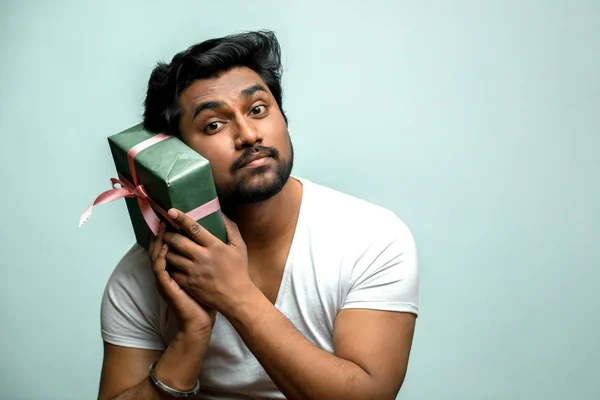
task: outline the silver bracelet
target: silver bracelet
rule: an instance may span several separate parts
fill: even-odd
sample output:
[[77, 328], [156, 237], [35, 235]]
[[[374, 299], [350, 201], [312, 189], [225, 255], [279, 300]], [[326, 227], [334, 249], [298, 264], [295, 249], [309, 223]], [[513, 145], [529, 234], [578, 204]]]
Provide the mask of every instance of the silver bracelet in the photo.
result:
[[169, 387], [163, 383], [156, 377], [155, 372], [155, 368], [158, 361], [156, 361], [150, 365], [149, 371], [149, 375], [152, 382], [157, 388], [166, 394], [173, 397], [178, 398], [185, 398], [196, 395], [200, 389], [200, 384], [198, 378], [192, 390], [186, 391], [180, 391]]

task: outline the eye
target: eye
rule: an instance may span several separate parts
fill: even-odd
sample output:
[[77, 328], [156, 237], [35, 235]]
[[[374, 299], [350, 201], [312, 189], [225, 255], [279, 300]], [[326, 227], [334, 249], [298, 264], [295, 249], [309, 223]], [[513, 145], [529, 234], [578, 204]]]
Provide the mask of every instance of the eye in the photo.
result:
[[205, 126], [204, 131], [207, 133], [213, 133], [219, 130], [223, 125], [223, 123], [218, 121], [215, 121], [210, 123]]
[[255, 107], [249, 112], [253, 115], [261, 115], [266, 112], [267, 107], [264, 105], [259, 105]]

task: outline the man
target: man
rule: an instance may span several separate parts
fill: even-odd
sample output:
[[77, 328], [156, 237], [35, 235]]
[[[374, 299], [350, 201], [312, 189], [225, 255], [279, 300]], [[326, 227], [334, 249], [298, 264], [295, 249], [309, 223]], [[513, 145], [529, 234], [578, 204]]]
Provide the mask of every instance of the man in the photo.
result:
[[136, 244], [123, 258], [108, 281], [102, 304], [102, 334], [105, 345], [99, 399], [160, 399], [178, 396], [202, 399], [394, 399], [405, 378], [417, 313], [418, 274], [415, 246], [410, 230], [391, 211], [292, 175], [293, 153], [282, 103], [280, 52], [276, 38], [271, 32], [252, 32], [205, 41], [175, 56], [169, 65], [160, 63], [150, 77], [145, 105], [144, 124], [149, 131], [172, 133], [210, 161], [225, 218], [229, 243], [224, 244], [178, 210], [170, 210], [182, 234], [163, 227], [153, 239], [148, 253]]

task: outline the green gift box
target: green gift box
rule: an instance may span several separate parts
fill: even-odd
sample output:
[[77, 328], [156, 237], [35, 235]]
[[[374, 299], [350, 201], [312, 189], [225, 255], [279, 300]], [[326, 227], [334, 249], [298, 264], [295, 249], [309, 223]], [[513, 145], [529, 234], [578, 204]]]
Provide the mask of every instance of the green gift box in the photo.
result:
[[85, 213], [80, 222], [80, 227], [90, 215], [92, 206], [125, 197], [127, 206], [137, 243], [148, 250], [150, 228], [158, 224], [159, 220], [169, 220], [166, 212], [171, 208], [175, 208], [187, 214], [212, 234], [223, 242], [227, 241], [225, 226], [218, 202], [217, 194], [209, 162], [203, 157], [177, 138], [162, 134], [157, 135], [144, 130], [140, 124], [108, 137], [109, 144], [119, 179], [112, 178], [113, 189], [101, 194]]

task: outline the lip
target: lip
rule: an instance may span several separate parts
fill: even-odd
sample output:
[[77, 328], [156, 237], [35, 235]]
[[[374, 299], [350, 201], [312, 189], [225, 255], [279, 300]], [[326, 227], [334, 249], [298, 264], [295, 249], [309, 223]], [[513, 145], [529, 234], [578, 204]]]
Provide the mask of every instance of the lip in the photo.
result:
[[[264, 165], [269, 157], [270, 157], [268, 154], [264, 153], [257, 153], [248, 158], [241, 163], [238, 168], [251, 167], [256, 167]], [[257, 161], [262, 161], [260, 162], [255, 162]]]

